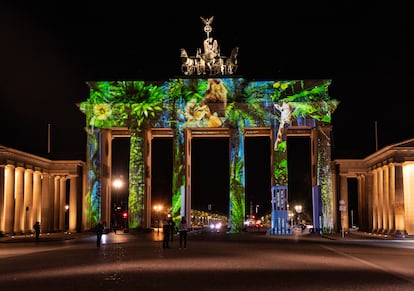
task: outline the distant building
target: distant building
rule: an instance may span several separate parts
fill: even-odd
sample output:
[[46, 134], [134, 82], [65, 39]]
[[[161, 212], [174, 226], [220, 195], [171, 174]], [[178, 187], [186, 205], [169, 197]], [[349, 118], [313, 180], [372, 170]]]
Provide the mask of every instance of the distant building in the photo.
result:
[[32, 233], [34, 222], [39, 221], [41, 225], [41, 232], [72, 231], [79, 231], [83, 230], [82, 219], [82, 214], [84, 175], [85, 162], [78, 160], [73, 161], [63, 160], [54, 161], [0, 145], [0, 235]]
[[[338, 230], [342, 227], [346, 230], [357, 227], [363, 231], [400, 236], [410, 235], [414, 234], [414, 139], [404, 141], [390, 145], [363, 159], [339, 159], [332, 162], [334, 191], [334, 195], [337, 212]], [[353, 178], [356, 183], [352, 183]], [[341, 217], [343, 225], [341, 226]]]

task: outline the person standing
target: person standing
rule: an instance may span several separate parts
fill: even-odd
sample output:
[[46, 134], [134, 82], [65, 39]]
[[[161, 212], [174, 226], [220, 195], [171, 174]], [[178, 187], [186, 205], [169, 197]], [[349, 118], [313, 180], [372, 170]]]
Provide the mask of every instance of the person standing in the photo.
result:
[[104, 226], [101, 220], [100, 219], [96, 226], [96, 231], [97, 239], [96, 241], [97, 247], [100, 247], [101, 243], [102, 236], [104, 231]]
[[170, 236], [171, 242], [173, 241], [173, 237], [175, 232], [175, 223], [173, 219], [171, 217], [169, 221], [170, 224], [171, 232]]
[[171, 226], [167, 219], [164, 219], [163, 222], [163, 248], [169, 248], [169, 244], [171, 231]]
[[182, 247], [186, 248], [187, 242], [187, 237], [188, 227], [187, 222], [185, 217], [183, 216], [180, 221], [179, 224], [178, 228], [179, 234], [180, 246], [180, 250]]
[[35, 230], [35, 236], [37, 242], [39, 240], [40, 230], [40, 223], [41, 222], [37, 221], [36, 222], [33, 226]]
[[113, 229], [114, 234], [116, 234], [117, 226], [117, 225], [116, 221], [115, 221], [112, 226], [112, 231]]

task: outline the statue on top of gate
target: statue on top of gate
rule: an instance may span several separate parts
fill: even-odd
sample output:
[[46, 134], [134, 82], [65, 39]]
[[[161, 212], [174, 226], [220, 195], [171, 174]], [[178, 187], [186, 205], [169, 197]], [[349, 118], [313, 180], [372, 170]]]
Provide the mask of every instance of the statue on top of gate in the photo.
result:
[[181, 70], [184, 75], [233, 75], [237, 70], [237, 63], [238, 47], [234, 47], [229, 58], [221, 55], [219, 46], [217, 40], [213, 39], [211, 36], [212, 29], [211, 24], [215, 16], [208, 18], [200, 17], [205, 25], [204, 30], [206, 33], [206, 37], [203, 43], [203, 51], [201, 48], [197, 48], [195, 56], [189, 56], [184, 48], [181, 48]]

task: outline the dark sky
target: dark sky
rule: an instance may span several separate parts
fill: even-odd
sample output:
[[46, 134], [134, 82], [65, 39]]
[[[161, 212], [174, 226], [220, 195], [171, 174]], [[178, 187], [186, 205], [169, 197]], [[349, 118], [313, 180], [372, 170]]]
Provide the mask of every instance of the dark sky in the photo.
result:
[[167, 6], [161, 2], [142, 2], [118, 1], [111, 3], [85, 1], [79, 2], [60, 1], [56, 4], [33, 2], [3, 1], [0, 5], [0, 117], [1, 127], [0, 144], [43, 156], [47, 151], [47, 124], [52, 124], [52, 154], [60, 158], [84, 158], [86, 138], [83, 129], [85, 122], [84, 117], [75, 104], [85, 100], [89, 93], [86, 81], [97, 80], [161, 80], [180, 75], [179, 49], [183, 47], [190, 51], [200, 47], [205, 35], [200, 17], [213, 17], [213, 37], [218, 40], [222, 54], [228, 54], [234, 46], [240, 46], [238, 74], [246, 78], [261, 79], [297, 79], [332, 78], [331, 97], [341, 102], [333, 116], [333, 153], [336, 158], [363, 157], [375, 151], [375, 120], [378, 126], [378, 148], [413, 137], [414, 122], [411, 105], [413, 99], [414, 63], [412, 39], [414, 29], [407, 4], [393, 5], [389, 2], [369, 6], [350, 1], [272, 1], [245, 1], [249, 4], [226, 4], [173, 2]]

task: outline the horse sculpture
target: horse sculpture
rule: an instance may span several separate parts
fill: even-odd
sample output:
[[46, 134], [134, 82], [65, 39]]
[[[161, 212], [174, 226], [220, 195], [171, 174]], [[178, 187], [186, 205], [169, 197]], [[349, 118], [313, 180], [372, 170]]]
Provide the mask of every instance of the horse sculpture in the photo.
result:
[[205, 61], [202, 54], [201, 49], [202, 48], [197, 48], [195, 62], [196, 60], [196, 71], [197, 75], [204, 75], [205, 73], [206, 66]]
[[235, 47], [232, 51], [230, 57], [227, 59], [226, 60], [225, 65], [226, 69], [226, 73], [230, 75], [235, 73], [237, 70], [238, 64], [237, 57], [239, 49], [239, 47]]
[[181, 48], [181, 54], [180, 54], [182, 62], [181, 66], [181, 70], [184, 75], [191, 75], [194, 73], [195, 69], [195, 61], [194, 59], [189, 57], [185, 49], [183, 48]]
[[225, 62], [223, 57], [219, 56], [217, 56], [214, 61], [213, 66], [213, 73], [216, 75], [224, 75], [225, 73]]

